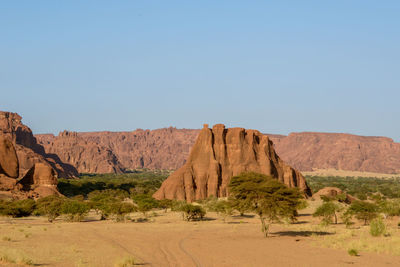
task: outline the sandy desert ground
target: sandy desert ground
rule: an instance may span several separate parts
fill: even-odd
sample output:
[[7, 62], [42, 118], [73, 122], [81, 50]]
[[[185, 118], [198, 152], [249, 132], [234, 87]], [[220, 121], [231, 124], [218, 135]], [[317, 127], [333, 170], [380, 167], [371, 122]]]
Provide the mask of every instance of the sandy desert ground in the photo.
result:
[[[10, 259], [20, 259], [31, 260], [35, 266], [114, 266], [123, 259], [129, 257], [135, 258], [135, 265], [144, 266], [319, 266], [400, 266], [400, 257], [388, 254], [361, 251], [357, 257], [348, 255], [346, 248], [327, 248], [327, 244], [340, 244], [340, 242], [331, 242], [327, 239], [334, 235], [337, 241], [341, 239], [340, 230], [344, 225], [330, 227], [325, 231], [320, 229], [315, 220], [304, 210], [299, 218], [298, 224], [292, 225], [279, 224], [271, 226], [271, 235], [268, 239], [262, 236], [258, 219], [250, 216], [228, 218], [225, 223], [223, 218], [214, 213], [207, 213], [208, 220], [199, 222], [182, 222], [181, 213], [158, 211], [158, 216], [150, 218], [151, 222], [139, 223], [128, 222], [122, 223], [95, 220], [89, 216], [87, 222], [71, 223], [58, 220], [54, 223], [47, 222], [46, 218], [36, 217], [13, 219], [2, 217], [0, 221], [0, 254]], [[3, 261], [3, 266], [22, 266], [17, 264]]]

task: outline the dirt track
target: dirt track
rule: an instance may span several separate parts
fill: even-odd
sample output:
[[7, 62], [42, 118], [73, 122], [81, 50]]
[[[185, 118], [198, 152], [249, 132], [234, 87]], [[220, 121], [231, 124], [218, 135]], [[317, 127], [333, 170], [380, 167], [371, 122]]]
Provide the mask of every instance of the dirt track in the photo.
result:
[[[345, 250], [338, 250], [313, 247], [313, 237], [309, 233], [289, 231], [281, 226], [273, 225], [271, 237], [266, 239], [262, 237], [258, 220], [254, 218], [232, 218], [229, 223], [225, 223], [218, 219], [201, 222], [182, 222], [180, 214], [159, 212], [160, 216], [155, 217], [155, 222], [145, 223], [119, 223], [99, 221], [76, 223], [67, 223], [59, 221], [53, 224], [48, 223], [42, 218], [14, 219], [1, 219], [0, 224], [0, 237], [9, 236], [11, 241], [0, 240], [0, 251], [9, 255], [21, 254], [33, 260], [37, 264], [45, 266], [113, 266], [118, 260], [127, 256], [133, 256], [139, 265], [146, 266], [180, 266], [184, 267], [197, 266], [321, 266], [400, 266], [400, 258], [392, 256], [361, 253], [360, 257], [350, 257]], [[23, 236], [27, 233], [32, 235], [28, 237]]]

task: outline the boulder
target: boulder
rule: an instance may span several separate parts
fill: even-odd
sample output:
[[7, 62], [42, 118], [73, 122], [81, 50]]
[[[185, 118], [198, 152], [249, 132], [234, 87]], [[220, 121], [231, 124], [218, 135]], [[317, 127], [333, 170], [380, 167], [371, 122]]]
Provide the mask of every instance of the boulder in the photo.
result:
[[21, 180], [17, 183], [21, 185], [24, 191], [31, 191], [35, 197], [44, 197], [50, 195], [60, 195], [57, 189], [57, 175], [55, 171], [49, 164], [43, 163], [36, 163], [26, 174]]
[[227, 130], [223, 124], [216, 124], [211, 130], [206, 123], [200, 132], [187, 161], [184, 165], [165, 180], [160, 189], [152, 196], [158, 199], [172, 199], [185, 200], [190, 202], [196, 200], [204, 199], [210, 196], [223, 197], [229, 196], [228, 187], [230, 178], [241, 173], [250, 171], [270, 175], [290, 187], [297, 187], [304, 192], [305, 195], [311, 195], [311, 191], [301, 173], [295, 170], [281, 160], [275, 152], [273, 145], [269, 138], [256, 130], [246, 130], [242, 128], [228, 128]]
[[22, 117], [16, 113], [0, 111], [0, 134], [9, 140], [11, 140], [13, 144], [17, 154], [19, 165], [19, 172], [18, 177], [23, 177], [27, 171], [39, 162], [50, 164], [56, 171], [59, 177], [65, 177], [63, 178], [73, 177], [79, 175], [76, 169], [72, 166], [63, 162], [55, 154], [47, 154], [42, 146], [38, 144], [36, 138], [34, 137], [30, 128], [22, 123]]
[[316, 199], [321, 199], [321, 196], [324, 196], [333, 199], [337, 197], [339, 195], [345, 194], [345, 198], [343, 199], [339, 199], [339, 201], [342, 201], [349, 204], [358, 199], [349, 194], [343, 192], [340, 188], [334, 187], [324, 187], [314, 194], [313, 193], [313, 198]]
[[19, 174], [18, 170], [19, 164], [16, 152], [14, 146], [10, 140], [2, 135], [0, 135], [0, 195], [15, 198], [35, 198], [49, 195], [60, 194], [57, 190], [57, 175], [54, 169], [47, 163], [35, 163], [22, 179], [17, 179]]

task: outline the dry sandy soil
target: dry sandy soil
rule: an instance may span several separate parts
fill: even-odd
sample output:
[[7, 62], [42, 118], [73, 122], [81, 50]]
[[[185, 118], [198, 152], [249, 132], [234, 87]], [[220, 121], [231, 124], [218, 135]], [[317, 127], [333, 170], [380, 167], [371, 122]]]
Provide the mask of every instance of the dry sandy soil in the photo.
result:
[[[24, 257], [32, 260], [36, 266], [112, 266], [125, 257], [135, 257], [137, 266], [180, 266], [184, 267], [195, 266], [348, 266], [400, 266], [400, 257], [392, 255], [361, 252], [357, 258], [348, 255], [347, 250], [322, 247], [319, 242], [330, 236], [330, 232], [305, 230], [307, 225], [315, 227], [314, 220], [305, 210], [296, 225], [272, 225], [270, 238], [263, 238], [258, 219], [254, 217], [232, 217], [225, 222], [214, 213], [207, 214], [209, 220], [200, 222], [183, 222], [180, 213], [158, 211], [159, 216], [151, 218], [152, 222], [140, 223], [118, 223], [110, 221], [89, 220], [85, 222], [70, 223], [59, 220], [49, 224], [45, 218], [33, 217], [20, 219], [0, 218], [0, 254], [14, 259]], [[19, 265], [3, 262], [4, 266], [19, 266]]]

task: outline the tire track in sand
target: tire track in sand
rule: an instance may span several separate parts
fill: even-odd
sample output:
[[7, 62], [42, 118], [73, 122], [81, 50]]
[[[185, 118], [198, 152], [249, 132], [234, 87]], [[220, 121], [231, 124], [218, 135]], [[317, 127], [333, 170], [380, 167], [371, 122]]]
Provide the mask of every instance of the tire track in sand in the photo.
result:
[[196, 257], [187, 250], [184, 247], [184, 241], [188, 239], [190, 236], [190, 234], [180, 240], [179, 243], [179, 247], [184, 254], [185, 254], [192, 260], [196, 267], [202, 267], [201, 263], [200, 263]]
[[147, 265], [152, 266], [152, 264], [148, 262], [146, 262], [141, 258], [134, 254], [126, 247], [119, 242], [110, 237], [107, 237], [99, 233], [101, 232], [96, 230], [92, 228], [93, 229], [91, 229], [94, 235], [100, 238], [109, 243], [111, 243], [120, 248], [124, 251], [140, 261], [143, 265]]
[[168, 262], [168, 266], [173, 266], [171, 267], [177, 266], [178, 263], [176, 259], [173, 254], [168, 250], [168, 246], [167, 245], [163, 245], [162, 242], [158, 242], [158, 247], [166, 261], [167, 264]]

